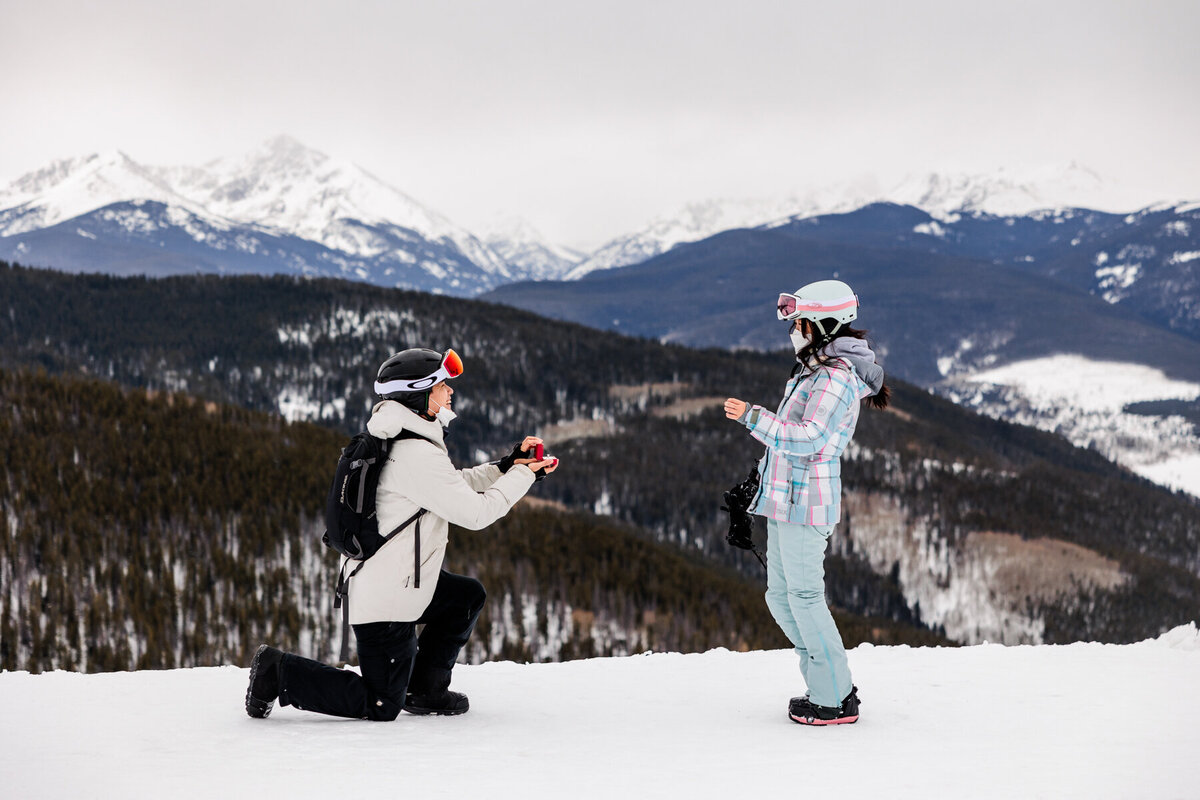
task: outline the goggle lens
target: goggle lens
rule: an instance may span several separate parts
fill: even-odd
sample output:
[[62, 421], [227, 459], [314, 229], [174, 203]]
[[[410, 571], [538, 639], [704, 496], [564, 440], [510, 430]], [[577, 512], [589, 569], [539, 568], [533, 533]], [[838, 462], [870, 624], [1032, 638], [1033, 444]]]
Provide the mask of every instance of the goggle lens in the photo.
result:
[[787, 319], [795, 313], [797, 308], [797, 297], [787, 294], [781, 294], [778, 299], [777, 304], [778, 314], [780, 319]]
[[442, 363], [442, 368], [446, 373], [449, 378], [455, 378], [463, 374], [464, 369], [461, 357], [452, 349], [448, 349], [444, 355]]

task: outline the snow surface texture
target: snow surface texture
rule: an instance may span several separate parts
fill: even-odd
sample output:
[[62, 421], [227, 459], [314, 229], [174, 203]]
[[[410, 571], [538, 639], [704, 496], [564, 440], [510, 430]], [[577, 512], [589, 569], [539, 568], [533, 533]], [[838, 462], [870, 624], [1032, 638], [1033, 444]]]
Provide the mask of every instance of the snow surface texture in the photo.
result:
[[1193, 424], [1178, 416], [1151, 416], [1125, 412], [1127, 404], [1158, 400], [1193, 400], [1200, 396], [1200, 385], [1170, 379], [1160, 371], [1144, 365], [1095, 361], [1082, 356], [1065, 354], [1017, 362], [993, 369], [955, 378], [939, 389], [957, 403], [994, 417], [1059, 433], [1077, 446], [1090, 447], [1155, 483], [1200, 496], [1200, 433]]
[[1199, 784], [1192, 762], [1200, 748], [1200, 632], [1193, 623], [1137, 645], [981, 646], [957, 649], [859, 646], [849, 656], [863, 704], [859, 723], [831, 728], [803, 728], [785, 718], [787, 699], [804, 691], [791, 651], [652, 655], [533, 665], [504, 662], [457, 668], [454, 685], [471, 697], [472, 710], [461, 718], [417, 717], [405, 714], [391, 724], [344, 720], [278, 707], [267, 720], [250, 720], [241, 708], [249, 670], [230, 667], [92, 675], [7, 673], [0, 675], [2, 795], [14, 798], [145, 797], [337, 797], [348, 793], [384, 796], [476, 798], [739, 797], [1014, 798], [1196, 798]]

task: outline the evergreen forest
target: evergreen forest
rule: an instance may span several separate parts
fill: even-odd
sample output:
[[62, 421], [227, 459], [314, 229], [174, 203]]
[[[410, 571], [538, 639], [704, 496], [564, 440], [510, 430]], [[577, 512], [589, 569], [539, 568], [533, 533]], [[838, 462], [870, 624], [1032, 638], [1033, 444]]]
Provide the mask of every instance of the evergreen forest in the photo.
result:
[[[692, 349], [602, 332], [492, 304], [327, 280], [200, 276], [157, 280], [69, 274], [0, 264], [0, 366], [5, 376], [1, 429], [8, 476], [2, 502], [8, 521], [0, 578], [0, 667], [95, 669], [238, 662], [264, 636], [320, 657], [331, 654], [338, 633], [330, 603], [333, 559], [321, 551], [319, 514], [338, 449], [369, 415], [375, 368], [391, 353], [409, 346], [454, 347], [464, 358], [448, 445], [460, 466], [497, 458], [524, 434], [543, 435], [564, 466], [510, 517], [483, 534], [455, 532], [447, 566], [483, 577], [492, 597], [468, 657], [552, 659], [643, 650], [784, 646], [762, 602], [762, 568], [751, 555], [725, 545], [721, 492], [744, 477], [762, 450], [719, 410], [727, 395], [774, 407], [791, 365], [783, 354]], [[1122, 580], [1108, 585], [1081, 583], [1067, 573], [1055, 592], [1016, 587], [977, 601], [1029, 624], [1011, 641], [1137, 640], [1195, 618], [1200, 608], [1200, 505], [1188, 496], [1170, 493], [1057, 436], [975, 415], [909, 384], [890, 378], [895, 399], [889, 412], [863, 411], [855, 443], [844, 458], [845, 517], [827, 561], [827, 593], [856, 641], [976, 641], [989, 632], [948, 632], [938, 610], [977, 533], [1016, 534], [1023, 542], [1065, 542], [1116, 565]], [[921, 542], [919, 557], [881, 555], [878, 537]], [[87, 570], [66, 569], [63, 536], [94, 543], [71, 545]], [[883, 506], [896, 509], [886, 526], [868, 512]], [[101, 395], [106, 405], [48, 399]]]
[[[123, 388], [100, 380], [48, 376], [43, 372], [0, 370], [0, 435], [6, 491], [0, 502], [5, 525], [0, 552], [0, 669], [103, 671], [245, 663], [262, 640], [319, 658], [332, 659], [340, 634], [340, 615], [331, 606], [339, 559], [319, 542], [328, 477], [345, 437], [323, 428], [179, 394]], [[491, 597], [466, 656], [470, 659], [552, 660], [659, 650], [693, 652], [720, 646], [743, 649], [786, 646], [762, 602], [759, 582], [640, 536], [626, 525], [530, 499], [485, 532], [453, 531], [448, 567], [483, 579]], [[945, 639], [911, 626], [839, 612], [842, 627], [852, 641], [937, 643]]]

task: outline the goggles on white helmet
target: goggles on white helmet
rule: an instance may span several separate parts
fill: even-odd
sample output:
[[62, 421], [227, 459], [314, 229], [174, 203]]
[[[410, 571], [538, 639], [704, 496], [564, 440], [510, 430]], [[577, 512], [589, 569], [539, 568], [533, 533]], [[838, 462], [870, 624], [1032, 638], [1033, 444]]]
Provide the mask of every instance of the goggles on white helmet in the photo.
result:
[[[858, 299], [853, 291], [846, 283], [836, 280], [826, 280], [807, 284], [793, 293], [780, 293], [777, 302], [777, 317], [781, 320], [789, 320], [808, 319], [814, 323], [822, 335], [832, 335], [842, 324], [850, 322], [857, 318]], [[832, 330], [826, 332], [822, 320], [834, 319], [837, 323]]]
[[833, 301], [826, 301], [803, 298], [789, 293], [781, 293], [777, 302], [777, 315], [779, 320], [793, 320], [799, 318], [825, 318], [842, 316], [847, 310], [856, 309], [858, 304], [857, 299], [853, 294]]
[[858, 297], [848, 285], [839, 281], [818, 281], [801, 287], [794, 293], [781, 292], [775, 307], [780, 319], [826, 319], [831, 317], [843, 323], [847, 323], [858, 316]]

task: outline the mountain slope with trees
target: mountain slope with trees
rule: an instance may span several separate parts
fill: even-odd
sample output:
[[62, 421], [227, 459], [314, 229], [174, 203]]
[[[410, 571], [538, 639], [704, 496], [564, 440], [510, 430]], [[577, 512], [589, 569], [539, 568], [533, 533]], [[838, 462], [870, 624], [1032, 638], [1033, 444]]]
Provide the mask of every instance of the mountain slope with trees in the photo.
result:
[[[325, 492], [344, 436], [317, 426], [174, 393], [126, 389], [100, 381], [0, 369], [0, 517], [7, 521], [0, 535], [0, 669], [102, 671], [246, 663], [261, 640], [323, 660], [333, 657], [340, 637], [340, 614], [331, 607], [338, 559], [320, 543]], [[483, 532], [454, 529], [447, 567], [482, 578], [492, 597], [466, 654], [474, 662], [498, 658], [545, 661], [656, 650], [692, 652], [720, 646], [749, 650], [787, 646], [761, 600], [760, 582], [638, 535], [630, 526], [529, 501]], [[916, 626], [838, 612], [847, 641], [934, 643], [945, 640]]]
[[[542, 490], [543, 498], [630, 526], [639, 535], [750, 576], [762, 570], [753, 558], [725, 546], [721, 491], [744, 477], [761, 450], [718, 410], [728, 394], [774, 406], [790, 365], [778, 355], [691, 350], [560, 323], [502, 306], [338, 282], [248, 278], [115, 279], [0, 267], [0, 338], [2, 364], [100, 376], [129, 386], [190, 393], [209, 401], [228, 402], [353, 431], [367, 418], [374, 368], [390, 353], [407, 346], [457, 347], [468, 369], [456, 382], [458, 418], [447, 441], [457, 462], [472, 463], [498, 456], [524, 433], [543, 434], [565, 465]], [[848, 610], [940, 630], [958, 641], [1068, 641], [1084, 637], [1127, 642], [1185, 621], [1200, 604], [1200, 508], [1185, 496], [1167, 493], [1059, 437], [977, 416], [897, 380], [892, 412], [865, 412], [844, 469], [847, 518], [829, 561], [829, 595]], [[1046, 561], [1048, 572], [1015, 575], [1014, 563], [1037, 560], [1040, 546], [1074, 554], [1096, 568], [1076, 576], [1066, 556]], [[1013, 576], [990, 584], [971, 576]]]

